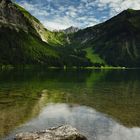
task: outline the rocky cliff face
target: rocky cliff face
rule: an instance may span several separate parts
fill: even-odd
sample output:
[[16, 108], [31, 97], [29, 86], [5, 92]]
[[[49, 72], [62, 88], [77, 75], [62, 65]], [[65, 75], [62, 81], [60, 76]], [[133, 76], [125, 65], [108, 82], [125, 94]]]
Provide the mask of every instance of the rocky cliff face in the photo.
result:
[[20, 28], [26, 31], [28, 31], [27, 21], [25, 20], [24, 16], [13, 3], [9, 0], [0, 0], [0, 26], [10, 26], [8, 27], [17, 29]]
[[65, 34], [76, 33], [79, 29], [79, 28], [71, 26], [71, 27], [68, 28], [64, 30], [61, 31], [65, 33], [67, 33]]
[[11, 2], [11, 0], [0, 0], [0, 26], [9, 26], [11, 28], [18, 30], [22, 29], [23, 30], [26, 32], [31, 32], [37, 35], [44, 41], [47, 42], [47, 39], [43, 37], [43, 32], [45, 32], [44, 26], [34, 17], [31, 15], [21, 7]]

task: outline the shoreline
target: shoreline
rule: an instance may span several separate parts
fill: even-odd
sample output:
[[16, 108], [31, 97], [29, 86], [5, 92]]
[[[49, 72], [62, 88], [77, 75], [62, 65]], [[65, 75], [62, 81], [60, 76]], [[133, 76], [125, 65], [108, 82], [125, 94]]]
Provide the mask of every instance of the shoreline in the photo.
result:
[[48, 67], [44, 65], [15, 65], [17, 66], [9, 65], [1, 65], [0, 68], [0, 70], [4, 70], [19, 69], [53, 69], [68, 70], [139, 70], [140, 68], [140, 67], [121, 67], [117, 66], [119, 67], [112, 66], [108, 66], [94, 67], [96, 66], [90, 67], [78, 67], [74, 66], [70, 67], [58, 67], [52, 66]]

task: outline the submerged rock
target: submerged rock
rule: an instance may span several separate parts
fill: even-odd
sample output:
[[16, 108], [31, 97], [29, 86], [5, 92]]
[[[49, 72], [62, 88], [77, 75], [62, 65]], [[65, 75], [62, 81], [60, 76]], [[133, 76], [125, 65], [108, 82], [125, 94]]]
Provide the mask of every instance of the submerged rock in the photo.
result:
[[62, 126], [55, 128], [53, 128], [43, 131], [31, 133], [27, 132], [28, 133], [20, 133], [16, 135], [15, 140], [87, 140], [87, 138], [78, 132], [79, 131], [71, 126], [67, 125], [63, 126]]

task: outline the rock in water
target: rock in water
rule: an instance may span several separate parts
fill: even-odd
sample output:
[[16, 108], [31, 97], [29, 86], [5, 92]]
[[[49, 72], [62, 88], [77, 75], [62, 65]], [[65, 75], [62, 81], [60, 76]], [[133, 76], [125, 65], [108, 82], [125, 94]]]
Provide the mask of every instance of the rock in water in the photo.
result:
[[15, 140], [87, 140], [87, 138], [78, 132], [79, 131], [71, 126], [67, 125], [63, 126], [61, 126], [56, 128], [52, 128], [44, 131], [31, 133], [27, 132], [28, 133], [21, 133], [16, 135]]

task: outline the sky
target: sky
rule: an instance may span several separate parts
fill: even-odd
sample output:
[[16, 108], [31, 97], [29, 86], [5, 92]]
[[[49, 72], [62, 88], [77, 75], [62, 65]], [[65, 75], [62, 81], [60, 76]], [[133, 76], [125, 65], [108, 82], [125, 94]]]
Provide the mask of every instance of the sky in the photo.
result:
[[65, 29], [71, 26], [82, 28], [84, 28], [95, 25], [99, 23], [103, 22], [116, 15], [122, 11], [127, 9], [129, 8], [133, 9], [138, 10], [140, 9], [140, 0], [15, 0], [16, 2], [27, 10], [33, 15], [37, 18], [43, 23], [45, 27], [51, 30], [56, 30]]

